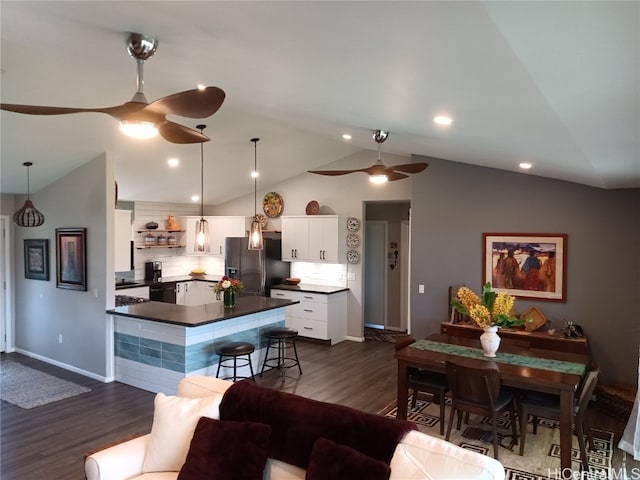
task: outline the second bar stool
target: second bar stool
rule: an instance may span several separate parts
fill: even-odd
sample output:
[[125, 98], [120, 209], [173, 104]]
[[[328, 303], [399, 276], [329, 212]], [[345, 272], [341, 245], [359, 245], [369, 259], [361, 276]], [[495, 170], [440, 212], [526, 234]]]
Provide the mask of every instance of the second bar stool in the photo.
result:
[[[256, 350], [253, 344], [246, 342], [229, 342], [218, 346], [215, 351], [219, 358], [218, 366], [216, 374], [216, 378], [219, 378], [220, 370], [222, 366], [233, 368], [233, 375], [223, 378], [232, 380], [234, 382], [239, 379], [251, 378], [254, 382], [255, 380], [254, 374], [251, 362], [251, 354]], [[247, 366], [249, 367], [251, 375], [250, 377], [242, 376], [237, 376], [237, 368]], [[247, 356], [246, 360], [241, 358], [241, 364], [238, 364], [238, 358], [243, 356]], [[231, 361], [231, 365], [227, 364]]]
[[[264, 334], [268, 342], [264, 360], [260, 374], [262, 375], [266, 367], [275, 368], [280, 370], [282, 381], [284, 383], [286, 370], [297, 366], [301, 375], [302, 373], [295, 342], [298, 335], [298, 331], [287, 327], [276, 327], [265, 330]], [[270, 349], [276, 349], [275, 356], [269, 357]], [[293, 356], [287, 356], [287, 349], [293, 350]]]

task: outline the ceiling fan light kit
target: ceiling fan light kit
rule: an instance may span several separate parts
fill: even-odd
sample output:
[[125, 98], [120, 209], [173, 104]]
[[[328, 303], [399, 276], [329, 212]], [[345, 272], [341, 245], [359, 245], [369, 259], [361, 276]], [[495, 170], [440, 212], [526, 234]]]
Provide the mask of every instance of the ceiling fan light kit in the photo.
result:
[[155, 54], [159, 42], [153, 37], [135, 33], [130, 33], [127, 38], [127, 52], [137, 61], [137, 90], [132, 99], [121, 105], [99, 108], [82, 108], [41, 106], [0, 103], [0, 109], [22, 114], [39, 115], [59, 115], [79, 113], [104, 113], [119, 121], [121, 132], [136, 138], [151, 138], [159, 133], [169, 143], [183, 144], [205, 142], [211, 140], [196, 130], [168, 120], [166, 115], [174, 115], [189, 118], [206, 118], [214, 114], [221, 106], [225, 98], [225, 92], [217, 87], [204, 87], [169, 95], [149, 103], [143, 92], [144, 83], [143, 72], [144, 62]]
[[44, 222], [45, 219], [43, 214], [37, 210], [30, 199], [29, 172], [29, 167], [33, 166], [32, 162], [24, 162], [23, 164], [27, 169], [27, 199], [24, 204], [23, 207], [14, 213], [13, 218], [14, 222], [19, 226], [26, 227], [34, 227], [41, 226]]
[[158, 129], [154, 123], [141, 121], [130, 121], [122, 120], [120, 123], [120, 131], [127, 136], [138, 139], [149, 139], [158, 135]]
[[381, 160], [381, 149], [380, 145], [388, 138], [389, 132], [382, 130], [374, 130], [372, 136], [378, 145], [378, 159], [376, 164], [366, 168], [346, 170], [323, 170], [309, 171], [309, 173], [331, 176], [336, 176], [359, 172], [368, 173], [370, 182], [376, 184], [382, 184], [388, 181], [394, 181], [408, 178], [409, 174], [413, 174], [421, 172], [427, 168], [428, 164], [423, 162], [397, 165], [386, 167]]

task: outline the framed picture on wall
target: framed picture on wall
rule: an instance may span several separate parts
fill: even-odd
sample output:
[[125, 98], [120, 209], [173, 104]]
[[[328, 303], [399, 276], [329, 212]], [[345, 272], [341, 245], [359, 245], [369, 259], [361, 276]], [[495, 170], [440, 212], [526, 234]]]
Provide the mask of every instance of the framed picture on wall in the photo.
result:
[[57, 287], [65, 289], [80, 290], [87, 291], [86, 273], [87, 271], [86, 258], [86, 228], [60, 228], [56, 229]]
[[497, 291], [506, 291], [510, 294], [518, 297], [561, 302], [566, 302], [566, 282], [567, 234], [515, 233], [483, 233], [483, 283], [491, 282], [493, 289]]
[[30, 279], [49, 281], [49, 239], [24, 239], [24, 256], [25, 278]]

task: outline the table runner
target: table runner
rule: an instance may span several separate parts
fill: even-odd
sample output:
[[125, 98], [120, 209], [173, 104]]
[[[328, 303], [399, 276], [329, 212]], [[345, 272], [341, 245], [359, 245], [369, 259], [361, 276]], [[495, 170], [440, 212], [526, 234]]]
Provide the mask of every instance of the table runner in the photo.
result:
[[526, 356], [497, 351], [497, 357], [484, 357], [482, 349], [422, 339], [417, 341], [409, 346], [416, 349], [433, 351], [441, 353], [457, 355], [477, 359], [527, 367], [582, 376], [584, 374], [586, 366], [582, 364], [572, 362]]

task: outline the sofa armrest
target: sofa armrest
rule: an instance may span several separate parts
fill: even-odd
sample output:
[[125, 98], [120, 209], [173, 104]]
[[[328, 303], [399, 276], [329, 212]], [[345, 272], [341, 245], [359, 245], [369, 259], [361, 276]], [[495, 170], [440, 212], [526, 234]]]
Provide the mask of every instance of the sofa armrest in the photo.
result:
[[472, 480], [505, 480], [505, 470], [500, 462], [480, 453], [465, 449], [443, 440], [418, 431], [409, 431], [397, 446], [391, 462], [391, 473], [390, 480], [456, 480], [461, 479]]
[[89, 455], [85, 459], [85, 474], [87, 480], [125, 480], [142, 474], [142, 468], [147, 448], [147, 444], [151, 434], [147, 434], [117, 444]]

